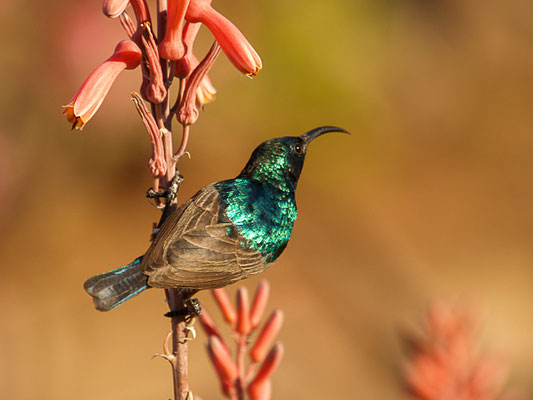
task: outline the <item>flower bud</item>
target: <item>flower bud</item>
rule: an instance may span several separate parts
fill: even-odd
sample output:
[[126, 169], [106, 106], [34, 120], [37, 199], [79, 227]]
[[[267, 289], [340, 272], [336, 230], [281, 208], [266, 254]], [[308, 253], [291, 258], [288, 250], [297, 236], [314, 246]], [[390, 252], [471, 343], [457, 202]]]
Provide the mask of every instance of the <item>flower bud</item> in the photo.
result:
[[252, 329], [254, 329], [259, 325], [264, 313], [268, 300], [270, 290], [270, 286], [266, 280], [263, 280], [258, 284], [255, 295], [254, 300], [250, 314], [250, 320]]
[[251, 328], [250, 324], [249, 311], [249, 301], [248, 292], [245, 287], [240, 287], [237, 292], [237, 318], [236, 329], [239, 334], [244, 335], [249, 335]]
[[[264, 389], [263, 389], [269, 380], [271, 376], [281, 361], [283, 354], [283, 346], [281, 343], [277, 343], [271, 350], [266, 358], [262, 364], [255, 377], [249, 385], [247, 389], [248, 393], [251, 394], [261, 393]], [[257, 399], [264, 398], [262, 397], [254, 397]]]
[[224, 288], [216, 289], [211, 291], [222, 313], [224, 318], [229, 324], [233, 324], [237, 318], [236, 313], [226, 292]]
[[237, 367], [234, 362], [231, 358], [229, 354], [223, 346], [217, 336], [210, 336], [208, 340], [207, 346], [209, 355], [212, 361], [219, 376], [223, 382], [232, 382], [236, 380], [238, 375]]
[[258, 336], [255, 343], [250, 351], [250, 357], [256, 362], [261, 362], [265, 357], [269, 348], [273, 342], [280, 330], [283, 322], [283, 313], [280, 309], [273, 312]]

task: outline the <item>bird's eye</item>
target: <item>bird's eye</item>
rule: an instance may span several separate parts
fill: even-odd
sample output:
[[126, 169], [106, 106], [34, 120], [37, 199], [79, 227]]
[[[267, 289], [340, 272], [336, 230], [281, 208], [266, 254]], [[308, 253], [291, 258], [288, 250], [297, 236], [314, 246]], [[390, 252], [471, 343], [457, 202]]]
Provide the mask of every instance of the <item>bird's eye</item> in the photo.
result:
[[294, 153], [301, 154], [303, 150], [303, 146], [300, 144], [296, 144], [293, 147], [294, 150], [296, 152]]

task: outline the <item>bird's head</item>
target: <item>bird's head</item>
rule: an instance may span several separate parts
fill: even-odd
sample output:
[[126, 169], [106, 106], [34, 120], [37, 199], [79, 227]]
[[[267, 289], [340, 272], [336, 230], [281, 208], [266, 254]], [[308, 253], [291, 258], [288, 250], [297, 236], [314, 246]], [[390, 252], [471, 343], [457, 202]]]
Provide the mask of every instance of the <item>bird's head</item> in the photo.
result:
[[290, 189], [295, 189], [303, 166], [308, 146], [316, 137], [329, 132], [338, 132], [349, 133], [343, 129], [331, 126], [324, 126], [309, 131], [299, 136], [290, 136], [274, 138], [261, 143], [254, 151], [245, 167], [238, 177], [246, 177], [262, 181], [270, 182], [276, 185], [287, 185]]

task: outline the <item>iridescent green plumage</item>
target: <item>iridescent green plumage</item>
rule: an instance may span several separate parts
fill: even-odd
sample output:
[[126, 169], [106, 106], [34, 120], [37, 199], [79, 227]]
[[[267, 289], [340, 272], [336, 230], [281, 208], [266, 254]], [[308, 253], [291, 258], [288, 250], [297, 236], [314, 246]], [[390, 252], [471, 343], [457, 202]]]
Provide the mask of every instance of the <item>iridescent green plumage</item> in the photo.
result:
[[335, 131], [347, 132], [337, 127], [320, 127], [300, 136], [275, 138], [262, 143], [256, 148], [239, 177], [206, 186], [166, 218], [151, 246], [144, 255], [128, 266], [93, 277], [85, 283], [85, 288], [93, 298], [97, 309], [104, 311], [110, 310], [148, 287], [171, 288], [181, 288], [191, 294], [199, 290], [222, 287], [264, 271], [283, 251], [288, 243], [297, 214], [295, 191], [303, 165], [308, 144], [315, 138], [323, 133]]

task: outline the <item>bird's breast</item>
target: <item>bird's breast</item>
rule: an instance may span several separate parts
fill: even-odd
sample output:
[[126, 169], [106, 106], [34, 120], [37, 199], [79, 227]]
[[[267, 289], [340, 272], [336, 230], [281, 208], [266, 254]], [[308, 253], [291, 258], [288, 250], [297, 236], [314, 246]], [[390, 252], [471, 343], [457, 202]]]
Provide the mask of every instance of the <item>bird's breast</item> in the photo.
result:
[[242, 245], [250, 249], [260, 252], [270, 262], [275, 260], [284, 249], [291, 235], [294, 222], [297, 216], [297, 211], [293, 192], [287, 191], [271, 190], [267, 187], [252, 184], [244, 185], [237, 184], [232, 189], [221, 191], [221, 197], [225, 207], [225, 215], [235, 226], [240, 235], [245, 239]]

